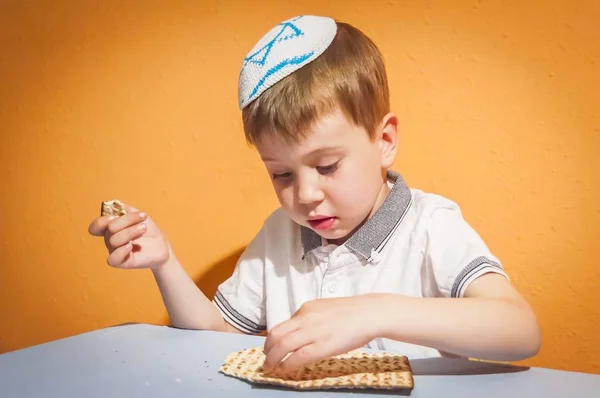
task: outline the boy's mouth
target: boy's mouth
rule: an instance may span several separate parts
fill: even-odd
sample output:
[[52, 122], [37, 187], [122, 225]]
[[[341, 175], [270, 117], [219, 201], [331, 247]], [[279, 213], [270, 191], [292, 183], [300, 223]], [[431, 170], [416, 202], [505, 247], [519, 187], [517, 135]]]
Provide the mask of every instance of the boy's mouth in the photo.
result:
[[328, 229], [332, 227], [336, 219], [335, 217], [318, 217], [320, 218], [316, 218], [308, 220], [308, 222], [313, 229], [318, 230], [324, 230]]

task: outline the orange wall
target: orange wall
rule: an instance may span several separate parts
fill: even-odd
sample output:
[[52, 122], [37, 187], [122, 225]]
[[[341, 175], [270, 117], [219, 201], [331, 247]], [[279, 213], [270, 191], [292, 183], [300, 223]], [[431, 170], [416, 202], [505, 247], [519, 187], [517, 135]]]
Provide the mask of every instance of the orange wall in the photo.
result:
[[468, 218], [502, 260], [514, 282], [538, 311], [544, 334], [544, 349], [528, 364], [600, 373], [600, 269], [594, 248], [600, 236], [600, 113], [600, 39], [597, 26], [600, 6], [594, 2], [548, 1], [541, 9], [537, 2], [505, 1], [440, 2], [394, 1], [298, 2], [264, 1], [259, 15], [249, 17], [250, 6], [241, 1], [142, 2], [137, 6], [114, 0], [91, 2], [4, 2], [0, 9], [0, 118], [1, 122], [0, 273], [0, 353], [127, 321], [165, 323], [166, 314], [150, 272], [114, 270], [105, 264], [106, 253], [102, 241], [87, 234], [88, 223], [99, 213], [100, 200], [118, 197], [149, 212], [167, 234], [189, 273], [210, 293], [229, 272], [241, 250], [277, 203], [259, 159], [243, 140], [237, 103], [237, 77], [241, 60], [258, 38], [276, 22], [300, 13], [325, 13], [355, 24], [373, 37], [387, 57], [394, 107], [401, 119], [403, 147], [396, 165], [412, 186], [440, 193], [459, 202]]

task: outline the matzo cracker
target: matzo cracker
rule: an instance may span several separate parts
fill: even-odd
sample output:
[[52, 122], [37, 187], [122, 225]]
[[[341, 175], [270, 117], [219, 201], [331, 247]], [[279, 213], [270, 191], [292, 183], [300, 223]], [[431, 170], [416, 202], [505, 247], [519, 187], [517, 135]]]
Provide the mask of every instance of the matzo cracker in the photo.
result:
[[114, 199], [116, 200], [103, 201], [101, 207], [101, 216], [115, 216], [119, 217], [127, 214], [124, 204], [120, 200]]
[[412, 390], [414, 383], [412, 371], [407, 357], [403, 356], [387, 354], [369, 354], [355, 350], [348, 353], [335, 356], [284, 374], [277, 370], [267, 373], [263, 372], [262, 367], [265, 357], [262, 348], [251, 348], [229, 354], [220, 370], [224, 374], [249, 381], [253, 383], [266, 384], [309, 390], [326, 389], [393, 389]]

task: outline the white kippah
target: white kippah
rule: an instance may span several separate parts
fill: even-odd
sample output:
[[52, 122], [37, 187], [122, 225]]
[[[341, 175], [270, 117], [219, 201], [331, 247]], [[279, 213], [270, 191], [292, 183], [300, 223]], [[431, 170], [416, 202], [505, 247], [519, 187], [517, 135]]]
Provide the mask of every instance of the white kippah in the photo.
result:
[[270, 30], [267, 34], [263, 36], [245, 58], [239, 77], [238, 96], [241, 110], [254, 100], [263, 92], [283, 78], [312, 61], [324, 52], [331, 43], [337, 33], [337, 26], [334, 20], [328, 17], [312, 16], [306, 15], [293, 18], [283, 22]]

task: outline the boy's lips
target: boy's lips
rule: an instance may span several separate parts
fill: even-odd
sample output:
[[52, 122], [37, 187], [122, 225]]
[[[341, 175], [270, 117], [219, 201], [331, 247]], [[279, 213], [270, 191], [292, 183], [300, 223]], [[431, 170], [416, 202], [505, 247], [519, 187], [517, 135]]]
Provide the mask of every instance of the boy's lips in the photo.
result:
[[319, 217], [317, 218], [309, 219], [308, 222], [313, 229], [318, 230], [324, 230], [328, 229], [332, 227], [336, 219], [335, 217]]

